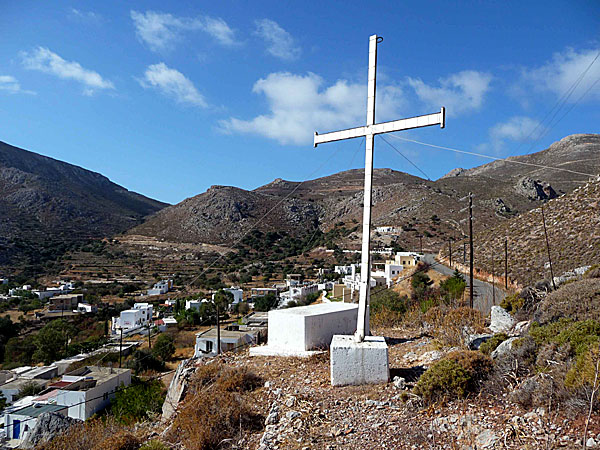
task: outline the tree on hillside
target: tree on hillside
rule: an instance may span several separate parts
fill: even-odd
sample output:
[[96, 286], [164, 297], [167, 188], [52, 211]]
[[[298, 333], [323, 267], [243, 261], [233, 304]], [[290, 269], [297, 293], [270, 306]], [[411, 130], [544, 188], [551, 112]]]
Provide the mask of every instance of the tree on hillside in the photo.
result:
[[412, 277], [411, 285], [413, 292], [413, 299], [420, 301], [424, 299], [429, 289], [433, 282], [427, 274], [423, 271], [418, 270]]
[[157, 338], [153, 346], [152, 351], [153, 356], [163, 361], [163, 362], [169, 360], [173, 355], [175, 351], [174, 339], [171, 335], [165, 334], [160, 334]]
[[255, 298], [254, 301], [254, 309], [257, 311], [268, 311], [275, 308], [279, 305], [279, 301], [274, 294], [271, 293], [264, 296]]
[[447, 304], [454, 303], [461, 298], [463, 294], [466, 287], [466, 283], [462, 274], [457, 270], [455, 270], [453, 276], [445, 280], [440, 283], [440, 291], [444, 299]]

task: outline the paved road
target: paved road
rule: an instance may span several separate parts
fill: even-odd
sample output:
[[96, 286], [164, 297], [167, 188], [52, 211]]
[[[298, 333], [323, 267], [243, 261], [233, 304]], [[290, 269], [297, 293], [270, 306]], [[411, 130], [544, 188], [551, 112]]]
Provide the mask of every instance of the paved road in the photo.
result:
[[[485, 315], [489, 315], [492, 306], [494, 305], [494, 295], [495, 297], [495, 304], [499, 305], [507, 294], [502, 289], [497, 286], [493, 288], [492, 284], [474, 278], [474, 307], [480, 311]], [[450, 276], [454, 273], [454, 269], [442, 264], [435, 260], [435, 255], [431, 254], [426, 254], [423, 259], [426, 262], [432, 265], [432, 269], [446, 276]], [[466, 280], [467, 283], [466, 294], [468, 297], [469, 287], [469, 278], [467, 273]]]

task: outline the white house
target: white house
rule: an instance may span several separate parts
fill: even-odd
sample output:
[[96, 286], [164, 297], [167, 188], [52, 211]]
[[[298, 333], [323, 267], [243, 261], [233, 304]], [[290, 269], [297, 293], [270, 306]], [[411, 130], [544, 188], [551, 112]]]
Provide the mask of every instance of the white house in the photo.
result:
[[243, 291], [242, 289], [231, 286], [230, 288], [226, 288], [222, 290], [229, 292], [233, 295], [233, 300], [232, 304], [234, 305], [242, 301], [243, 301]]
[[397, 233], [398, 231], [399, 230], [395, 227], [391, 226], [378, 226], [380, 227], [376, 227], [375, 231], [381, 234], [386, 234]]
[[291, 300], [302, 299], [306, 298], [309, 294], [315, 293], [319, 291], [317, 284], [312, 284], [308, 285], [299, 286], [299, 285], [290, 287], [289, 292], [289, 296]]
[[6, 399], [9, 404], [13, 402], [23, 387], [30, 384], [34, 384], [42, 388], [44, 388], [48, 382], [48, 380], [40, 379], [36, 378], [32, 379], [18, 378], [4, 384], [0, 386], [0, 392]]
[[56, 404], [68, 407], [67, 415], [72, 418], [86, 420], [96, 413], [108, 406], [116, 391], [131, 384], [131, 370], [108, 367], [86, 366], [64, 375], [60, 381], [49, 386], [57, 392], [52, 394]]
[[97, 312], [97, 305], [94, 305], [86, 303], [78, 303], [77, 310], [82, 313], [93, 313]]
[[8, 410], [4, 415], [4, 431], [7, 438], [10, 439], [11, 446], [17, 447], [24, 441], [27, 436], [36, 426], [38, 417], [44, 413], [53, 412], [61, 414], [66, 416], [67, 407], [61, 405], [45, 403], [33, 403], [33, 404], [14, 410]]
[[348, 265], [344, 266], [335, 266], [334, 271], [334, 272], [339, 274], [342, 275], [349, 275], [351, 274], [353, 269], [353, 265]]
[[203, 303], [207, 303], [209, 301], [206, 299], [197, 299], [193, 300], [186, 300], [185, 307], [186, 310], [193, 309], [195, 309], [199, 311], [201, 306]]
[[153, 308], [152, 304], [146, 303], [135, 303], [133, 309], [126, 310], [121, 312], [120, 317], [113, 317], [112, 322], [112, 331], [115, 335], [122, 328], [124, 332], [143, 327], [148, 326], [152, 321]]
[[[248, 346], [257, 342], [257, 332], [251, 331], [240, 331], [220, 330], [221, 352], [236, 351], [241, 351]], [[205, 357], [212, 357], [217, 355], [217, 331], [215, 327], [208, 330], [197, 334], [194, 357], [198, 358]]]
[[147, 295], [150, 296], [166, 294], [172, 288], [173, 284], [172, 280], [168, 279], [170, 280], [163, 280], [155, 284], [154, 284], [153, 288], [147, 290]]
[[4, 285], [8, 284], [9, 280], [8, 278], [0, 278], [0, 284]]

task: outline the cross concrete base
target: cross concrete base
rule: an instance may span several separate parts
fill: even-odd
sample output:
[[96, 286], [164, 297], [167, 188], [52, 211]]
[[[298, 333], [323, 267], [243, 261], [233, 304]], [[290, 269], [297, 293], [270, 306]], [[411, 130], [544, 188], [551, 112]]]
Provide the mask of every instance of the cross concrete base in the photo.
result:
[[383, 336], [366, 336], [363, 342], [356, 342], [353, 335], [334, 335], [330, 347], [330, 358], [331, 382], [333, 386], [387, 383], [389, 378], [388, 347]]

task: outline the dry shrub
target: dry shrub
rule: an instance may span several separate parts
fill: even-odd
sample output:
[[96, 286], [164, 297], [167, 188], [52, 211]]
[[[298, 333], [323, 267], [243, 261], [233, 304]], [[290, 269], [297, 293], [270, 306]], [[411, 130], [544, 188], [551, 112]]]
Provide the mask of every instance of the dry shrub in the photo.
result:
[[128, 432], [120, 432], [105, 439], [94, 447], [93, 446], [93, 450], [138, 450], [141, 444], [141, 440], [134, 435]]
[[584, 275], [585, 278], [591, 279], [596, 278], [596, 279], [600, 278], [600, 264], [596, 264], [589, 268]]
[[503, 342], [508, 339], [508, 335], [504, 333], [496, 333], [489, 339], [481, 344], [478, 350], [487, 355], [489, 355]]
[[104, 420], [96, 418], [73, 426], [64, 432], [56, 436], [52, 441], [39, 447], [42, 450], [95, 450], [99, 449], [108, 450], [122, 450], [137, 449], [141, 442], [132, 431], [132, 428], [122, 425], [112, 418], [109, 417]]
[[423, 320], [429, 325], [431, 333], [438, 339], [450, 346], [464, 346], [467, 338], [467, 334], [481, 333], [484, 329], [485, 321], [483, 315], [478, 311], [468, 307], [450, 308], [438, 306], [429, 309], [425, 315]]
[[372, 327], [379, 329], [379, 328], [394, 327], [400, 324], [403, 320], [403, 314], [397, 311], [394, 311], [385, 306], [381, 306], [376, 312], [371, 315], [370, 319], [370, 323]]
[[466, 397], [479, 391], [482, 381], [486, 379], [492, 370], [493, 364], [491, 358], [476, 351], [459, 351], [450, 353], [443, 359], [431, 366], [419, 379], [414, 389], [414, 393], [420, 396], [426, 404], [442, 400], [447, 400]]
[[201, 450], [215, 448], [225, 439], [230, 439], [236, 437], [241, 438], [240, 432], [256, 431], [262, 429], [264, 418], [252, 410], [245, 394], [262, 384], [261, 380], [255, 375], [244, 368], [229, 368], [220, 363], [213, 363], [200, 368], [193, 380], [188, 393], [168, 433], [168, 440], [173, 443], [180, 442], [189, 450]]
[[557, 321], [558, 319], [567, 317], [575, 321], [581, 321], [591, 319], [600, 321], [600, 279], [596, 278], [592, 279], [586, 279], [564, 285], [555, 291], [551, 293], [539, 304], [538, 309], [535, 314], [534, 319], [541, 324]]

